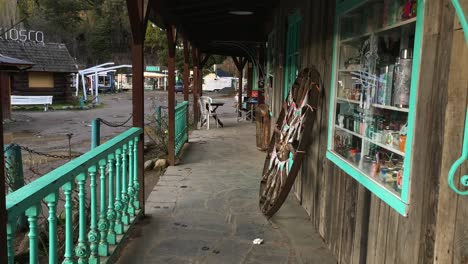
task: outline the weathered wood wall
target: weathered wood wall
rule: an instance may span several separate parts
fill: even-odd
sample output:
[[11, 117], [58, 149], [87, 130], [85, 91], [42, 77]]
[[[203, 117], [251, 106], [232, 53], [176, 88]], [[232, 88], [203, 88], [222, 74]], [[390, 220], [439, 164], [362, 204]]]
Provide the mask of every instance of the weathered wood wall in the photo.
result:
[[10, 77], [9, 73], [5, 72], [0, 72], [0, 105], [2, 108], [2, 120], [9, 119], [11, 118], [10, 96]]
[[74, 99], [72, 97], [71, 82], [69, 76], [65, 73], [54, 73], [54, 88], [29, 88], [29, 83], [28, 76], [27, 72], [21, 72], [17, 73], [12, 73], [13, 78], [11, 92], [14, 95], [25, 95], [32, 96], [49, 95], [53, 96], [53, 102], [56, 103], [70, 102]]
[[[320, 110], [316, 112], [317, 122], [311, 135], [313, 141], [301, 174], [293, 191], [311, 218], [312, 223], [341, 263], [468, 263], [468, 198], [455, 195], [447, 186], [447, 175], [449, 168], [460, 155], [464, 119], [468, 97], [468, 50], [463, 38], [463, 33], [455, 16], [450, 0], [440, 0], [426, 1], [420, 80], [419, 86], [415, 137], [413, 151], [409, 215], [404, 218], [326, 159], [329, 93], [331, 76], [333, 28], [335, 1], [324, 0], [282, 1], [274, 14], [276, 62], [274, 69], [275, 79], [270, 104], [275, 118], [279, 114], [284, 86], [284, 58], [287, 16], [299, 9], [302, 16], [301, 31], [300, 68], [315, 66], [323, 76], [325, 93]], [[468, 0], [463, 0], [462, 4], [468, 11]], [[466, 165], [463, 172], [467, 171]]]

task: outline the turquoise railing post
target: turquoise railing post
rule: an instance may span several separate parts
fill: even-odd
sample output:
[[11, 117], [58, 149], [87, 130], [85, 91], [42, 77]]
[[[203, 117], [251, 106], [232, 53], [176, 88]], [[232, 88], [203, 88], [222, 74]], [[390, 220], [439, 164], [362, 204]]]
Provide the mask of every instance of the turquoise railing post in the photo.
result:
[[38, 227], [37, 225], [38, 217], [40, 213], [40, 205], [36, 205], [32, 206], [26, 210], [26, 216], [28, 217], [29, 227], [29, 256], [30, 254], [29, 263], [32, 264], [37, 264], [39, 263], [38, 238]]
[[5, 167], [6, 173], [9, 177], [8, 176], [10, 182], [9, 187], [10, 191], [14, 191], [24, 186], [25, 183], [24, 180], [21, 150], [20, 146], [16, 145], [12, 146], [11, 145], [7, 145], [3, 148], [8, 150], [4, 152], [5, 158]]
[[[45, 200], [48, 211], [47, 223], [49, 235], [48, 253], [49, 259], [43, 261], [47, 263], [56, 264], [59, 259], [64, 259], [62, 263], [66, 264], [77, 263], [99, 263], [115, 252], [116, 247], [110, 247], [109, 242], [116, 244], [118, 240], [117, 232], [124, 233], [136, 221], [134, 216], [130, 218], [127, 211], [118, 212], [126, 206], [133, 207], [133, 213], [138, 212], [134, 209], [136, 198], [135, 187], [139, 189], [139, 182], [135, 172], [136, 164], [135, 146], [138, 147], [138, 139], [143, 133], [142, 128], [132, 128], [127, 131], [36, 180], [13, 192], [8, 194], [6, 198], [7, 220], [6, 246], [8, 258], [8, 264], [14, 264], [15, 231], [17, 227], [17, 219], [26, 212], [29, 229], [29, 238], [30, 246], [28, 263], [39, 263], [40, 259], [39, 242], [39, 216], [42, 206], [41, 202]], [[64, 198], [65, 232], [65, 251], [62, 255], [58, 255], [58, 219], [59, 191], [63, 191]], [[88, 174], [89, 178], [90, 213], [87, 212], [87, 188]], [[76, 206], [74, 200], [75, 181], [78, 192]], [[128, 189], [133, 190], [130, 201], [127, 193]], [[78, 229], [75, 234], [74, 226], [78, 224]], [[74, 240], [74, 235], [78, 235], [77, 241]], [[78, 220], [73, 217], [77, 212]], [[109, 176], [109, 183], [105, 182]], [[111, 241], [114, 235], [115, 242]], [[122, 219], [128, 223], [122, 223]]]
[[76, 178], [77, 183], [79, 191], [78, 195], [79, 201], [79, 233], [78, 242], [75, 249], [75, 253], [78, 258], [78, 264], [88, 264], [88, 247], [86, 239], [86, 232], [87, 228], [86, 221], [86, 190], [85, 186], [86, 182], [86, 173], [82, 172]]
[[107, 241], [109, 245], [115, 245], [116, 243], [116, 234], [114, 229], [115, 225], [115, 221], [116, 215], [114, 208], [114, 192], [115, 188], [114, 183], [114, 173], [115, 169], [114, 165], [114, 154], [110, 154], [108, 157], [108, 180], [109, 178], [108, 185], [108, 209], [107, 213], [108, 227]]
[[73, 204], [72, 198], [73, 182], [65, 183], [62, 188], [64, 192], [65, 198], [65, 206], [64, 204], [65, 212], [65, 251], [63, 264], [71, 264], [75, 263], [73, 245], [73, 214], [72, 210]]
[[106, 217], [106, 175], [105, 177], [106, 161], [102, 159], [99, 163], [100, 173], [100, 217], [98, 225], [98, 228], [100, 232], [100, 240], [98, 250], [99, 256], [107, 256], [109, 249], [107, 241], [107, 237], [108, 223]]
[[97, 166], [93, 166], [88, 169], [90, 180], [90, 207], [91, 211], [90, 224], [90, 230], [88, 234], [88, 240], [90, 244], [90, 251], [89, 264], [99, 264], [100, 260], [98, 252], [98, 244], [100, 236], [97, 227], [97, 186], [96, 182]]
[[131, 218], [135, 216], [134, 198], [135, 192], [133, 185], [134, 178], [133, 180], [134, 174], [133, 176], [134, 171], [133, 167], [134, 165], [133, 154], [134, 156], [133, 145], [134, 145], [132, 139], [128, 144], [128, 155], [129, 159], [128, 162], [129, 167], [128, 172], [129, 175], [128, 180], [128, 194], [129, 198], [128, 205], [128, 210], [127, 210]]
[[187, 113], [188, 103], [189, 102], [185, 101], [175, 107], [175, 145], [176, 155], [178, 155], [183, 147], [184, 143], [188, 141], [188, 134]]
[[[8, 178], [9, 184], [9, 191], [12, 192], [17, 190], [24, 186], [25, 182], [24, 179], [23, 168], [23, 164], [21, 150], [20, 146], [16, 145], [13, 146], [9, 145], [5, 145], [3, 150], [6, 150], [4, 154], [5, 160], [5, 171]], [[28, 222], [25, 215], [23, 213], [18, 219], [16, 229], [20, 230], [26, 228], [28, 224]]]
[[100, 145], [100, 119], [93, 119], [92, 122], [92, 134], [91, 145], [91, 149], [93, 149]]
[[116, 217], [114, 227], [114, 229], [117, 235], [119, 235], [123, 234], [122, 216], [122, 212], [121, 191], [121, 171], [122, 173], [121, 160], [122, 156], [121, 155], [121, 149], [117, 149], [115, 152], [116, 167], [115, 180], [116, 187], [115, 200], [115, 205]]
[[124, 144], [122, 150], [122, 191], [121, 195], [122, 203], [122, 220], [123, 224], [128, 225], [130, 221], [130, 218], [127, 210], [128, 210], [129, 197], [127, 193], [127, 174], [128, 170], [127, 165], [127, 144]]
[[133, 148], [134, 153], [133, 160], [134, 164], [133, 169], [134, 192], [134, 206], [135, 210], [136, 210], [140, 209], [139, 194], [140, 186], [138, 176], [138, 147], [139, 139], [140, 138], [136, 137], [134, 139], [134, 150]]
[[157, 127], [160, 131], [162, 127], [162, 107], [160, 106], [158, 106], [156, 111], [157, 117], [156, 116], [157, 120]]
[[49, 264], [58, 264], [57, 247], [57, 204], [59, 195], [58, 192], [54, 192], [45, 197], [45, 200], [47, 204], [49, 212], [48, 220], [49, 226]]
[[9, 221], [7, 224], [7, 248], [8, 260], [8, 264], [14, 264], [14, 259], [15, 253], [14, 244], [15, 228], [16, 224]]

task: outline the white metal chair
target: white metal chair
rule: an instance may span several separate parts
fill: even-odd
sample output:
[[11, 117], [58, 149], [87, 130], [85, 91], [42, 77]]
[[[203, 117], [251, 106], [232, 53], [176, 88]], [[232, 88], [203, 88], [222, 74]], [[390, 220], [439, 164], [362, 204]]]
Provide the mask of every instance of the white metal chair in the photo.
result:
[[[212, 105], [211, 107], [212, 100], [213, 99], [207, 96], [201, 96], [199, 100], [199, 106], [201, 115], [200, 120], [200, 128], [203, 127], [203, 126], [206, 121], [207, 125], [207, 130], [211, 129], [210, 128], [210, 117], [211, 117], [215, 118], [215, 122], [216, 120], [216, 114], [212, 112], [213, 110]], [[216, 125], [218, 128], [218, 122], [216, 122]]]

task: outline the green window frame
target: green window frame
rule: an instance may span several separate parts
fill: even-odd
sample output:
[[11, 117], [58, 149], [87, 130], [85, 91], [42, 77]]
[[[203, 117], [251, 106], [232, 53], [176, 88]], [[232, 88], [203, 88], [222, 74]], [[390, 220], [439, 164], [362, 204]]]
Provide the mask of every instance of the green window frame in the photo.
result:
[[[338, 76], [342, 70], [339, 69], [341, 65], [339, 61], [341, 46], [340, 32], [341, 27], [340, 23], [341, 19], [346, 16], [348, 12], [352, 11], [371, 1], [367, 0], [346, 0], [344, 1], [337, 1], [334, 32], [333, 49], [331, 88], [328, 134], [327, 150], [326, 157], [337, 166], [350, 176], [357, 180], [361, 184], [399, 213], [406, 217], [408, 213], [411, 170], [412, 151], [412, 147], [414, 135], [415, 117], [420, 68], [423, 30], [424, 20], [424, 0], [417, 0], [417, 15], [415, 23], [415, 28], [411, 79], [409, 105], [408, 110], [407, 129], [406, 148], [404, 153], [402, 187], [400, 196], [396, 195], [373, 178], [364, 173], [364, 172], [335, 151], [335, 140], [337, 104], [338, 86]], [[344, 37], [345, 40], [353, 39]]]
[[286, 48], [285, 74], [284, 99], [288, 96], [289, 91], [296, 78], [298, 74], [300, 34], [300, 29], [301, 17], [298, 10], [288, 17], [287, 37]]

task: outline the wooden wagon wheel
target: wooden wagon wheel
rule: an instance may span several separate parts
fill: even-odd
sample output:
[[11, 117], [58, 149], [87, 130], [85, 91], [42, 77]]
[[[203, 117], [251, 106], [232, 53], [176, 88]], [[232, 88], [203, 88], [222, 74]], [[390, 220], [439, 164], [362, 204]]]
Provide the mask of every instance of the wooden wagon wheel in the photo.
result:
[[302, 164], [302, 160], [310, 143], [312, 128], [316, 118], [314, 111], [317, 110], [321, 94], [321, 80], [320, 75], [315, 68], [305, 68], [298, 76], [284, 104], [273, 133], [265, 161], [260, 186], [259, 201], [261, 212], [269, 218], [275, 214], [285, 201], [291, 189], [297, 175]]

